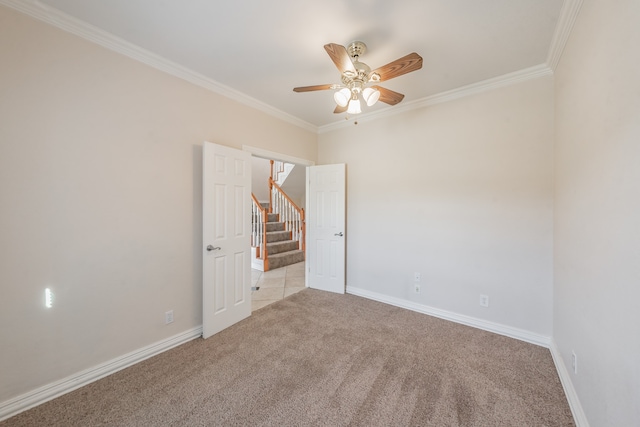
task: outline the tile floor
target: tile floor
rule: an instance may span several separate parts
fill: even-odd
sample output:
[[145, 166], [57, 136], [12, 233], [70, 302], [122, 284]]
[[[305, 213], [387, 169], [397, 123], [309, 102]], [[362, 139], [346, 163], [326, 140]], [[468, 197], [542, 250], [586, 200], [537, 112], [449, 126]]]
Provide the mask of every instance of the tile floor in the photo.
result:
[[302, 290], [305, 289], [305, 262], [301, 262], [296, 264], [265, 272], [252, 269], [252, 287], [259, 287], [258, 291], [252, 291], [252, 312]]

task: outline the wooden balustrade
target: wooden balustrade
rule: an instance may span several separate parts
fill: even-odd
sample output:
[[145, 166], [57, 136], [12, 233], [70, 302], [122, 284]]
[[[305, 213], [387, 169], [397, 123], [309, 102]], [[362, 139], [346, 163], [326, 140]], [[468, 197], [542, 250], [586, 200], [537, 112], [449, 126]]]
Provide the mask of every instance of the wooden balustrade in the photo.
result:
[[286, 163], [281, 161], [275, 160], [270, 160], [271, 167], [271, 171], [270, 176], [275, 182], [278, 182], [280, 174], [284, 172], [285, 172], [285, 167]]
[[254, 194], [252, 194], [252, 222], [251, 245], [256, 248], [256, 257], [257, 257], [263, 260], [266, 272], [268, 268], [267, 251], [267, 238], [266, 234], [268, 229], [266, 225], [268, 216], [267, 211], [256, 198]]
[[271, 204], [270, 203], [271, 213], [275, 213], [279, 214], [279, 220], [285, 224], [285, 230], [292, 232], [292, 240], [298, 241], [300, 250], [305, 250], [305, 216], [304, 209], [298, 207], [271, 177], [269, 181]]
[[285, 171], [285, 163], [281, 161], [270, 160], [270, 167], [269, 190], [269, 208], [268, 212], [273, 214], [273, 210], [272, 191], [273, 191], [271, 183], [278, 181], [279, 175]]

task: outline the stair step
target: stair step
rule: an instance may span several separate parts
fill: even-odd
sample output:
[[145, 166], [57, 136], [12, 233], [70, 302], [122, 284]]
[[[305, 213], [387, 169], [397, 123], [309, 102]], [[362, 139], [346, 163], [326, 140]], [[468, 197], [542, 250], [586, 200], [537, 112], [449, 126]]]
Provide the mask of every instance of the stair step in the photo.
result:
[[266, 225], [266, 230], [267, 232], [280, 231], [284, 231], [285, 229], [285, 224], [281, 222], [267, 222]]
[[271, 232], [267, 232], [266, 235], [266, 239], [267, 243], [277, 242], [282, 241], [291, 240], [291, 232], [289, 231], [275, 231]]
[[294, 250], [273, 255], [269, 254], [269, 270], [271, 270], [304, 261], [304, 252], [300, 250]]
[[279, 220], [279, 214], [275, 213], [268, 213], [267, 216], [267, 222], [278, 222]]
[[287, 240], [285, 241], [275, 242], [271, 243], [267, 243], [267, 252], [269, 255], [269, 257], [276, 254], [290, 251], [299, 250], [299, 242], [292, 240]]

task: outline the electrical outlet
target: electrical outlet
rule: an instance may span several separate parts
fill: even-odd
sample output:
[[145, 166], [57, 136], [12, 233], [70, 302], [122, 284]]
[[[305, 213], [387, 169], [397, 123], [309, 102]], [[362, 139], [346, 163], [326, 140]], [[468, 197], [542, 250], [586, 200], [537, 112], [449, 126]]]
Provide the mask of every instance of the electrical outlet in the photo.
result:
[[489, 307], [489, 297], [486, 295], [480, 295], [480, 306], [485, 307]]
[[421, 280], [421, 273], [419, 272], [415, 272], [414, 275], [414, 281], [416, 282], [420, 282]]
[[419, 284], [415, 284], [414, 287], [414, 291], [416, 294], [420, 294], [421, 290], [421, 288]]
[[173, 310], [171, 310], [166, 312], [165, 313], [165, 324], [169, 324], [173, 322], [174, 320]]
[[573, 373], [576, 374], [577, 374], [578, 370], [577, 361], [577, 356], [575, 352], [573, 350], [571, 354], [572, 356], [572, 365]]

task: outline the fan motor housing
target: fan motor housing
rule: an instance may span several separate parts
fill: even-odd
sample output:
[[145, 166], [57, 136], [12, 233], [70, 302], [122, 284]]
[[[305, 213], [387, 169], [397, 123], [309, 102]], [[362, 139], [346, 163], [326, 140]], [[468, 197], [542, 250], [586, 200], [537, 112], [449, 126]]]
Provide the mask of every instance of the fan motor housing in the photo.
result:
[[365, 43], [360, 41], [354, 41], [346, 48], [349, 55], [352, 59], [354, 59], [362, 55], [366, 52], [367, 48]]
[[365, 53], [367, 49], [366, 44], [360, 41], [355, 41], [347, 46], [346, 50], [351, 59], [355, 70], [355, 74], [351, 69], [342, 73], [342, 84], [359, 93], [363, 86], [369, 81], [371, 69], [367, 64], [359, 61], [359, 57]]

